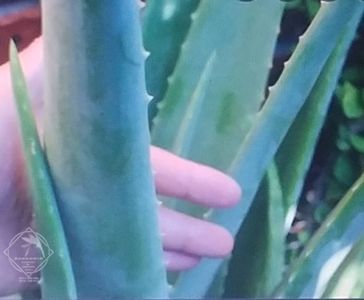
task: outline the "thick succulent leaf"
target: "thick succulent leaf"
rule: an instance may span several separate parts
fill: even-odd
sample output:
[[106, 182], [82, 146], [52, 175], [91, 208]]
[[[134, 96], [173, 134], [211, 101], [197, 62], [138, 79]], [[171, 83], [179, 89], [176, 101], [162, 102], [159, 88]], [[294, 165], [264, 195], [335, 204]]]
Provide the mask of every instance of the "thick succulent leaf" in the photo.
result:
[[148, 92], [153, 96], [153, 100], [149, 105], [149, 117], [151, 121], [154, 118], [158, 111], [156, 106], [163, 97], [168, 86], [167, 79], [171, 74], [175, 66], [180, 53], [181, 46], [185, 39], [191, 24], [191, 15], [196, 9], [201, 1], [198, 0], [148, 0], [143, 19], [143, 35], [144, 47], [150, 54], [146, 61], [146, 80]]
[[[188, 157], [198, 161], [212, 165], [221, 169], [227, 169], [258, 110], [264, 98], [264, 92], [272, 59], [274, 47], [279, 28], [279, 24], [283, 6], [282, 1], [272, 1], [263, 4], [260, 0], [248, 3], [233, 1], [210, 0], [201, 2], [193, 17], [193, 23], [184, 45], [175, 70], [169, 81], [170, 83], [164, 99], [161, 103], [161, 110], [156, 118], [152, 134], [152, 142], [157, 145], [170, 150], [175, 150], [175, 144], [182, 144], [181, 137], [178, 133], [185, 114], [192, 114], [189, 110], [191, 99], [205, 65], [212, 53], [216, 52], [216, 60], [213, 73], [207, 87], [204, 108], [198, 116], [199, 121], [193, 129], [195, 134]], [[256, 57], [265, 57], [257, 61]]]
[[209, 299], [214, 298], [222, 298], [225, 292], [225, 286], [228, 273], [228, 267], [229, 267], [228, 263], [229, 261], [228, 260], [222, 264], [216, 274], [213, 280], [210, 285], [205, 298]]
[[[216, 58], [216, 53], [214, 52], [208, 60], [194, 92], [188, 105], [187, 111], [184, 115], [177, 135], [177, 142], [174, 146], [174, 151], [182, 156], [190, 150], [192, 146], [193, 137], [195, 132], [194, 129], [199, 121], [199, 116], [204, 106], [204, 102], [206, 94], [207, 87], [214, 69]], [[163, 197], [165, 198], [161, 198], [164, 204], [171, 208], [183, 211], [188, 212], [192, 215], [198, 215], [202, 210], [198, 207], [190, 203], [177, 201], [178, 199]]]
[[168, 292], [161, 240], [158, 230], [157, 213], [157, 204], [150, 165], [149, 148], [150, 138], [148, 128], [144, 62], [139, 14], [136, 0], [112, 0], [107, 2], [82, 0], [78, 1], [51, 0], [42, 2], [43, 28], [45, 47], [45, 144], [51, 172], [54, 179], [62, 219], [70, 250], [79, 298], [167, 298]]
[[303, 187], [304, 181], [312, 159], [317, 141], [322, 127], [324, 123], [331, 100], [346, 57], [345, 55], [349, 48], [354, 37], [359, 20], [358, 16], [351, 24], [327, 62], [301, 111], [300, 111], [282, 143], [277, 153], [276, 158], [283, 190], [285, 202], [286, 223], [285, 227], [287, 232], [291, 226], [297, 207], [298, 199]]
[[363, 227], [364, 225], [364, 175], [362, 175], [326, 219], [307, 245], [303, 252], [291, 268], [280, 285], [275, 292], [275, 296], [301, 298], [306, 298], [321, 297], [330, 279], [351, 249], [354, 243], [364, 237]]
[[[152, 142], [177, 154], [215, 167], [226, 171], [234, 157], [264, 98], [264, 92], [270, 68], [275, 44], [279, 29], [279, 25], [283, 7], [282, 2], [271, 2], [261, 5], [260, 1], [245, 3], [234, 1], [223, 3], [218, 0], [211, 0], [202, 3], [194, 14], [192, 27], [185, 43], [179, 60], [170, 82], [165, 98], [160, 104], [161, 109], [155, 121], [155, 125], [152, 132]], [[201, 111], [193, 110], [191, 103], [206, 64], [214, 52], [216, 56], [213, 72], [205, 85], [203, 104]], [[202, 217], [205, 209], [187, 202], [163, 201], [169, 206], [172, 202], [174, 208], [192, 215]], [[190, 132], [188, 136], [181, 133], [186, 116], [192, 116], [198, 121], [189, 127]], [[192, 140], [182, 149], [178, 146], [187, 144], [187, 139]], [[252, 35], [253, 30], [259, 31], [260, 35]], [[266, 59], [256, 61], [257, 56], [265, 57]], [[232, 21], [226, 23], [227, 18]]]
[[[231, 167], [231, 173], [244, 188], [244, 199], [234, 208], [221, 210], [217, 210], [210, 215], [208, 219], [226, 228], [235, 236], [249, 209], [265, 171], [271, 162], [281, 142], [304, 103], [328, 59], [342, 35], [352, 25], [349, 20], [360, 18], [363, 12], [364, 4], [360, 1], [340, 2], [323, 2], [320, 10], [299, 43], [294, 53], [287, 64], [283, 73], [275, 87], [271, 89], [268, 99], [252, 128], [246, 138], [236, 158]], [[180, 297], [200, 297], [204, 295], [211, 281], [222, 262], [220, 259], [203, 259], [201, 263], [191, 271], [184, 272], [177, 282], [173, 296]]]
[[229, 298], [261, 298], [270, 295], [283, 276], [285, 252], [284, 213], [283, 196], [277, 168], [274, 163], [269, 169], [258, 191], [251, 208], [241, 227], [238, 232], [232, 257], [229, 264], [229, 271], [226, 280], [226, 284], [224, 297]]
[[349, 299], [356, 298], [362, 298], [362, 294], [364, 287], [364, 279], [363, 275], [364, 271], [364, 237], [357, 242], [353, 246], [348, 254], [330, 279], [324, 292], [322, 297], [327, 299], [330, 298], [345, 298]]
[[42, 271], [42, 295], [47, 298], [57, 295], [61, 298], [70, 299], [76, 299], [76, 291], [74, 278], [68, 248], [53, 189], [48, 169], [38, 135], [27, 90], [25, 79], [21, 68], [15, 44], [12, 42], [10, 48], [10, 58], [12, 81], [21, 132], [23, 149], [26, 165], [27, 177], [30, 184], [36, 221], [37, 229], [47, 241], [50, 249], [54, 252], [51, 256], [46, 266]]

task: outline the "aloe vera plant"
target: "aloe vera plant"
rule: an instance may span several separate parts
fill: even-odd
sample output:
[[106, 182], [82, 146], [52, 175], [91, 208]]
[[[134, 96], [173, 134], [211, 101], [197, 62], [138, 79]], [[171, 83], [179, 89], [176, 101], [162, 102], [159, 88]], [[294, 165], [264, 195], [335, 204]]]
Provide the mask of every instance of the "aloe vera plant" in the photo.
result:
[[[284, 261], [285, 239], [294, 219], [307, 171], [312, 162], [316, 144], [346, 58], [364, 11], [364, 3], [359, 0], [323, 2], [308, 28], [300, 39], [277, 82], [267, 89], [281, 22], [285, 7], [282, 1], [229, 1], [149, 0], [141, 21], [136, 0], [88, 1], [46, 0], [42, 4], [43, 31], [45, 42], [45, 122], [44, 151], [38, 139], [15, 49], [11, 49], [13, 80], [36, 216], [37, 227], [51, 242], [56, 256], [43, 271], [42, 292], [44, 298], [132, 297], [161, 298], [180, 298], [212, 296], [257, 297], [321, 297], [342, 296], [346, 276], [350, 276], [352, 284], [344, 296], [363, 296], [364, 286], [360, 275], [363, 269], [363, 174], [356, 182], [309, 241], [301, 255], [288, 267]], [[157, 213], [158, 202], [155, 193], [148, 149], [150, 141], [181, 156], [207, 164], [231, 174], [244, 189], [242, 199], [234, 208], [207, 210], [203, 207], [183, 204], [175, 199], [163, 199], [163, 204], [222, 226], [236, 237], [236, 245], [230, 259], [204, 258], [194, 269], [169, 276], [172, 287], [168, 286], [167, 273], [163, 264], [161, 238], [158, 232]], [[150, 97], [154, 97], [150, 108], [151, 138], [149, 133], [147, 108]], [[149, 58], [142, 44], [142, 33]]]

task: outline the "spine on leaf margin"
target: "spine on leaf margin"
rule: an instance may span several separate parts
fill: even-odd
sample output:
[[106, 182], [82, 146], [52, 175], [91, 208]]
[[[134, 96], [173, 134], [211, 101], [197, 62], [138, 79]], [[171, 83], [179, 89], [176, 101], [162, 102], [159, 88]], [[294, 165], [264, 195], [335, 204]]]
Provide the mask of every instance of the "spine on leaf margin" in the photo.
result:
[[[239, 183], [245, 187], [244, 199], [236, 207], [219, 211], [214, 211], [210, 216], [209, 220], [225, 227], [235, 236], [250, 207], [264, 173], [269, 164], [272, 160], [279, 146], [312, 89], [325, 64], [350, 20], [362, 14], [364, 6], [362, 1], [351, 1], [323, 2], [320, 10], [307, 31], [302, 37], [294, 53], [286, 65], [285, 69], [276, 85], [272, 89], [265, 105], [246, 138], [235, 160], [231, 166], [230, 171]], [[189, 297], [203, 297], [223, 260], [209, 259], [204, 259], [197, 267], [182, 274], [176, 284], [172, 297], [184, 298]], [[200, 279], [197, 284], [196, 278]]]

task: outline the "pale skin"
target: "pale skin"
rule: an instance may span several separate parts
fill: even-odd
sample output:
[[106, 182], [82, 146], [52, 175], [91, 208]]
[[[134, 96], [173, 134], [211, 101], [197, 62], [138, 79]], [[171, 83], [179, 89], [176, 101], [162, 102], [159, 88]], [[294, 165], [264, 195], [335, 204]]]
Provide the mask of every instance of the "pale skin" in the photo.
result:
[[[6, 64], [0, 67], [0, 216], [0, 295], [10, 294], [20, 290], [25, 287], [19, 283], [19, 273], [11, 267], [6, 257], [2, 252], [7, 246], [13, 236], [28, 227], [32, 220], [32, 208], [26, 182], [19, 130], [12, 95], [9, 66]], [[156, 190], [159, 195], [170, 196], [178, 198], [208, 207], [224, 208], [235, 204], [241, 199], [241, 190], [238, 184], [231, 178], [215, 169], [186, 160], [159, 148], [151, 146], [151, 162], [155, 175]], [[214, 224], [185, 215], [160, 205], [159, 212], [159, 225], [162, 238], [166, 267], [170, 270], [184, 270], [195, 266], [202, 257], [224, 257], [232, 251], [233, 243], [233, 237], [223, 228]], [[38, 39], [29, 47], [21, 53], [21, 59], [33, 103], [34, 111], [38, 119], [38, 126], [41, 131], [42, 93], [42, 40]]]

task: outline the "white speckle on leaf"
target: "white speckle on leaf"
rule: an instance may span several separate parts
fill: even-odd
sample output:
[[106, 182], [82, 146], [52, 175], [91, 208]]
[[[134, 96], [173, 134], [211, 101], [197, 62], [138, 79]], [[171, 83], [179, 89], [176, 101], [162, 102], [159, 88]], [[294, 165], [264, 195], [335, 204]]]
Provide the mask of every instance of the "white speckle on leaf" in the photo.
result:
[[213, 209], [209, 209], [208, 211], [203, 214], [203, 217], [205, 220], [209, 218], [211, 215], [213, 211]]
[[175, 12], [176, 8], [176, 4], [174, 2], [170, 2], [166, 4], [165, 5], [165, 6], [162, 13], [162, 18], [164, 21], [168, 21], [173, 15]]
[[34, 157], [36, 154], [36, 145], [34, 140], [31, 140], [30, 147], [31, 147], [30, 151], [31, 149], [31, 153]]

